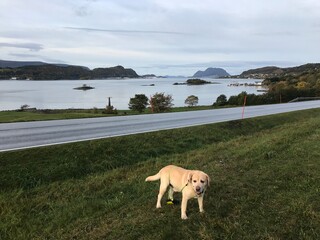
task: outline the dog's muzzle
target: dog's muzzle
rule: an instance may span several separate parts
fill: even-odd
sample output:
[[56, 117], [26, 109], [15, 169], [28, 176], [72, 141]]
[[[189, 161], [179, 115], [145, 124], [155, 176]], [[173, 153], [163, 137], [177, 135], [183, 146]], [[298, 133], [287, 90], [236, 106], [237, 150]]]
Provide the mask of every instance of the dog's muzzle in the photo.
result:
[[202, 188], [197, 186], [196, 189], [196, 193], [198, 196], [202, 194], [203, 194], [204, 191], [201, 189]]

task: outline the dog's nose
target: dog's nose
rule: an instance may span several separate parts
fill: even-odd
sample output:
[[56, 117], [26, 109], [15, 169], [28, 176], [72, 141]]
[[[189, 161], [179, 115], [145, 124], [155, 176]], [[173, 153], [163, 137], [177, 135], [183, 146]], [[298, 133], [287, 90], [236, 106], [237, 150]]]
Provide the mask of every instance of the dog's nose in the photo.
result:
[[198, 186], [196, 188], [197, 193], [198, 192], [202, 189]]

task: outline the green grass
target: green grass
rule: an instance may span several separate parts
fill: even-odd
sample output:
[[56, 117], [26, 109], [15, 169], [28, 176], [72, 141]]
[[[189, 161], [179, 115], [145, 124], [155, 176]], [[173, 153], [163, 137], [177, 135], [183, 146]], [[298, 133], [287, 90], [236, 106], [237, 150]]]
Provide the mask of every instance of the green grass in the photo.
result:
[[[0, 111], [0, 123], [18, 122], [37, 121], [49, 120], [72, 119], [82, 118], [103, 117], [119, 116], [128, 115], [136, 115], [140, 113], [130, 110], [118, 110], [118, 114], [109, 114], [103, 113], [104, 109], [63, 109], [61, 110], [44, 110], [22, 111]], [[211, 106], [197, 106], [193, 107], [180, 107], [172, 108], [170, 112], [180, 112], [213, 109], [213, 107]], [[147, 109], [141, 114], [150, 114], [152, 110]]]
[[[320, 239], [320, 207], [319, 203], [320, 187], [320, 127], [320, 109], [317, 109], [189, 128], [179, 129], [63, 145], [0, 153], [0, 239]], [[144, 182], [145, 177], [155, 173], [166, 164], [174, 164], [191, 169], [200, 169], [209, 174], [212, 180], [204, 200], [205, 214], [198, 213], [197, 200], [189, 200], [188, 212], [189, 220], [180, 220], [180, 205], [163, 205], [162, 209], [155, 209], [158, 186], [157, 182]]]
[[[75, 110], [69, 109], [71, 110], [47, 110], [41, 111], [43, 110], [31, 111], [1, 111], [0, 114], [0, 123], [19, 122], [36, 121], [49, 120], [72, 119], [81, 118], [100, 117], [104, 117], [109, 115], [105, 114], [104, 113], [103, 115], [102, 110], [96, 110], [98, 111], [92, 109], [82, 110]], [[119, 113], [123, 115], [123, 112]]]

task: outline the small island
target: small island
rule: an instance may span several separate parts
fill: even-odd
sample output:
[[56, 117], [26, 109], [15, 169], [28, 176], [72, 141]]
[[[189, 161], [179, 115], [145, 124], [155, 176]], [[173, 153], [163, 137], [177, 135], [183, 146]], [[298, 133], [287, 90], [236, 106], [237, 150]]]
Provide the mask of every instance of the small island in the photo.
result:
[[80, 87], [73, 88], [76, 90], [81, 90], [86, 91], [87, 90], [94, 89], [94, 87], [89, 86], [85, 84], [84, 84]]
[[212, 82], [196, 78], [194, 79], [189, 79], [186, 81], [187, 85], [200, 85], [207, 84], [211, 84]]
[[218, 84], [217, 82], [213, 82], [200, 79], [196, 78], [197, 79], [189, 79], [185, 82], [183, 83], [179, 83], [177, 82], [172, 85], [197, 85], [212, 84]]

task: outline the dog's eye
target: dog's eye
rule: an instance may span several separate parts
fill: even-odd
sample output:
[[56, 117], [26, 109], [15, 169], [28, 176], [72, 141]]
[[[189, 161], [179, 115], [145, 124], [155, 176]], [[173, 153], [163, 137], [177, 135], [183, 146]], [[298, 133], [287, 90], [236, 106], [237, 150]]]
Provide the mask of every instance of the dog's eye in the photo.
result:
[[195, 183], [198, 181], [194, 180], [192, 181]]
[[203, 183], [206, 182], [202, 180], [199, 182]]

